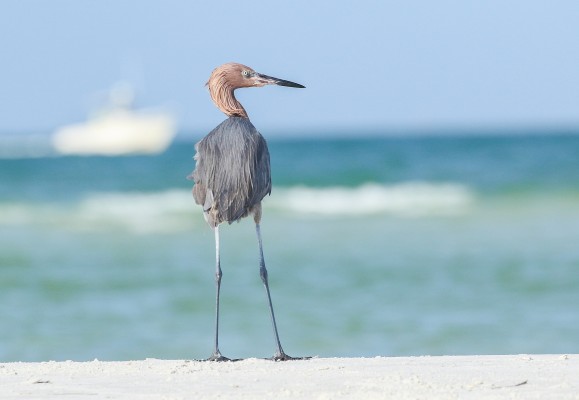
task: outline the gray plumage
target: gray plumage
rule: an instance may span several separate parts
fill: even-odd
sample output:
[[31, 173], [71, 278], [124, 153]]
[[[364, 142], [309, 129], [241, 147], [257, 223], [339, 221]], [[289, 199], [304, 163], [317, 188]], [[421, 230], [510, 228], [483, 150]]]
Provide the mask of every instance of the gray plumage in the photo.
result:
[[229, 117], [196, 144], [196, 168], [190, 176], [194, 182], [193, 195], [196, 203], [202, 206], [206, 220], [212, 228], [223, 222], [231, 223], [251, 214], [265, 196], [271, 193], [270, 157], [266, 141], [256, 129], [249, 119], [241, 117]]

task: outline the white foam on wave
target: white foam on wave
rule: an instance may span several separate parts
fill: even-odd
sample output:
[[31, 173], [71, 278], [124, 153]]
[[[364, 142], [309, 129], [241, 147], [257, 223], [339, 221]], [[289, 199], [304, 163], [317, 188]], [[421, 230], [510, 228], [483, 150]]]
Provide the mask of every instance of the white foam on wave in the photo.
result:
[[[115, 192], [91, 193], [74, 203], [0, 203], [0, 225], [42, 226], [50, 228], [86, 231], [126, 231], [138, 234], [186, 232], [198, 225], [205, 226], [199, 206], [195, 204], [190, 191], [185, 189], [172, 189], [158, 192]], [[417, 217], [434, 215], [451, 216], [463, 214], [468, 211], [474, 200], [474, 195], [467, 187], [456, 184], [404, 183], [390, 186], [374, 184], [368, 184], [353, 188], [339, 187], [320, 188], [306, 187], [274, 188], [273, 195], [264, 200], [264, 207], [270, 215], [276, 212], [325, 216], [351, 216], [385, 214], [408, 217]]]
[[193, 222], [192, 215], [195, 209], [195, 204], [190, 191], [176, 189], [159, 192], [145, 193], [139, 192], [117, 193], [94, 193], [80, 202], [78, 212], [83, 215], [86, 221], [94, 224], [115, 225], [137, 233], [155, 233], [172, 232], [190, 229]]
[[474, 200], [474, 195], [466, 186], [452, 183], [440, 184], [417, 182], [409, 182], [389, 186], [376, 184], [366, 184], [355, 188], [337, 187], [323, 188], [297, 187], [285, 189], [277, 189], [274, 196], [268, 201], [267, 205], [283, 210], [301, 213], [324, 215], [350, 215], [391, 214], [399, 216], [414, 217], [433, 215], [451, 216], [464, 214], [468, 211]]
[[170, 233], [189, 230], [195, 223], [194, 213], [196, 207], [190, 191], [177, 189], [151, 193], [137, 192], [116, 192], [94, 193], [88, 195], [75, 203], [16, 203], [0, 204], [0, 225], [38, 226], [42, 227], [83, 231], [126, 231], [138, 234], [161, 233]]

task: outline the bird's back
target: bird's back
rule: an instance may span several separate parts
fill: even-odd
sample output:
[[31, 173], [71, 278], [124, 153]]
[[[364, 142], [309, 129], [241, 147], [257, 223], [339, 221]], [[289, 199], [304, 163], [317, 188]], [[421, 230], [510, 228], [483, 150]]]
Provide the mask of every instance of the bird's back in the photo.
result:
[[197, 152], [195, 156], [196, 167], [190, 177], [194, 180], [193, 195], [196, 203], [202, 205], [207, 221], [212, 228], [223, 222], [231, 223], [248, 215], [271, 190], [270, 159], [266, 141], [247, 118], [237, 117], [230, 117], [224, 121], [199, 142], [195, 146]]

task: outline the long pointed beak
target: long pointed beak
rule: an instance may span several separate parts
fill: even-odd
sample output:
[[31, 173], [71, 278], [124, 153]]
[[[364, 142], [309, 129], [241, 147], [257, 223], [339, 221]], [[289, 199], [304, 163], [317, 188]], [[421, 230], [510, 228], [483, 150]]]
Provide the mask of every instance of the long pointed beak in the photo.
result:
[[274, 85], [290, 87], [299, 88], [306, 88], [303, 85], [289, 81], [273, 77], [258, 73], [255, 73], [254, 79], [261, 85]]

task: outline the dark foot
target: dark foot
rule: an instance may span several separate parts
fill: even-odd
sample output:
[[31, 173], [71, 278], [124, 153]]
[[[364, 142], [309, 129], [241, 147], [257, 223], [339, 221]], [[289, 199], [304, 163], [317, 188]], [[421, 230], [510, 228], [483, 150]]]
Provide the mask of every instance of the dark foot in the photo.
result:
[[283, 361], [302, 360], [308, 360], [312, 358], [313, 357], [292, 357], [282, 352], [283, 353], [277, 353], [270, 359], [277, 362], [279, 361]]
[[222, 362], [230, 362], [239, 361], [239, 359], [232, 359], [222, 356], [221, 353], [218, 352], [213, 354], [210, 357], [202, 361]]

